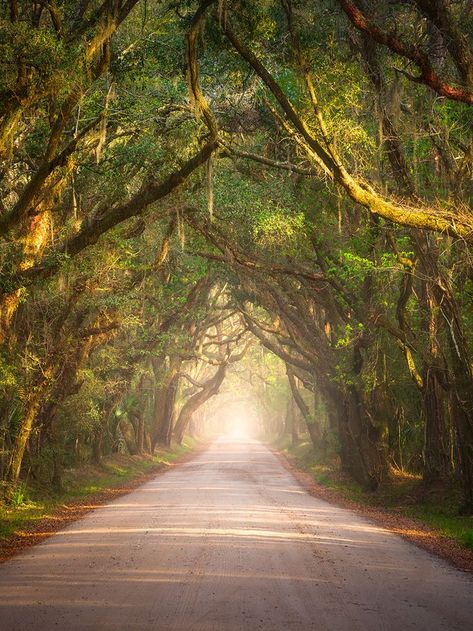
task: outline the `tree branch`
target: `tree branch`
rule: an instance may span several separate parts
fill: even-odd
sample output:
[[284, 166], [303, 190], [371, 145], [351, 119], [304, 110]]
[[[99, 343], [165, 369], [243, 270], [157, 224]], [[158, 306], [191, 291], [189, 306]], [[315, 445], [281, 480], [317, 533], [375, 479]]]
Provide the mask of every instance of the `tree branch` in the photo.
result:
[[[414, 77], [407, 73], [403, 72], [410, 80], [427, 85], [438, 94], [447, 98], [473, 105], [473, 92], [467, 88], [455, 87], [443, 81], [436, 72], [427, 54], [416, 47], [405, 44], [395, 35], [385, 32], [371, 21], [353, 0], [338, 0], [340, 5], [352, 24], [359, 30], [366, 33], [376, 42], [388, 48], [397, 54], [415, 63], [421, 73], [419, 77]], [[423, 11], [433, 0], [429, 0], [415, 3], [423, 6]], [[430, 17], [432, 17], [432, 11], [428, 11]]]

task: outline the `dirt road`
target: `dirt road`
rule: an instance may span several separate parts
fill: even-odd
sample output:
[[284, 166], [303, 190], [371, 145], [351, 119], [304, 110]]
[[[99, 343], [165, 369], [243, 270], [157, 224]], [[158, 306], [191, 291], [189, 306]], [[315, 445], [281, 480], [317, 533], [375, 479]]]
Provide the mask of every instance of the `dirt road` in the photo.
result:
[[232, 442], [221, 440], [195, 459], [159, 476], [135, 491], [99, 509], [34, 548], [0, 566], [0, 631], [104, 630], [117, 631], [300, 631], [473, 630], [473, 582], [470, 577], [448, 567], [445, 563], [350, 512], [309, 496], [263, 445], [253, 442]]

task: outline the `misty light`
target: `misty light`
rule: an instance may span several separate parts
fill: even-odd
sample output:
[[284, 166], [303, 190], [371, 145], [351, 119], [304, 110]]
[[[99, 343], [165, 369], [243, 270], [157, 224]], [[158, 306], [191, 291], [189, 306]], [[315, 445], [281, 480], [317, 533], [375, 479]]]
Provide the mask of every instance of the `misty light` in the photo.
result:
[[229, 402], [226, 407], [222, 411], [222, 415], [224, 422], [225, 432], [231, 437], [237, 439], [247, 438], [255, 434], [256, 429], [255, 424], [255, 413], [250, 401], [242, 401], [240, 402]]

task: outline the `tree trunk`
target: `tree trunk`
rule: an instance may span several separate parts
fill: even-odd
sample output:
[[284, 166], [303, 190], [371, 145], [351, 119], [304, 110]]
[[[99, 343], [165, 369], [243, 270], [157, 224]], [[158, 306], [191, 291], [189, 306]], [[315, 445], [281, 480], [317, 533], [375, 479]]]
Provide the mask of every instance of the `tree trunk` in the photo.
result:
[[184, 434], [191, 419], [196, 410], [204, 404], [208, 399], [217, 394], [226, 374], [226, 363], [222, 363], [218, 368], [215, 374], [207, 381], [203, 385], [202, 389], [190, 397], [186, 402], [181, 410], [173, 432], [176, 440], [179, 444], [183, 441]]
[[143, 454], [145, 450], [145, 423], [143, 414], [140, 410], [138, 417], [137, 434], [136, 441], [138, 454]]
[[301, 413], [304, 420], [314, 448], [319, 449], [321, 445], [321, 434], [320, 427], [311, 413], [307, 404], [304, 400], [299, 390], [295, 375], [290, 366], [286, 364], [286, 370], [288, 379], [293, 397]]
[[156, 382], [154, 401], [153, 419], [152, 440], [151, 451], [153, 453], [158, 443], [166, 445], [170, 445], [170, 427], [172, 428], [175, 398], [177, 393], [177, 387], [179, 378], [177, 375], [182, 360], [170, 357], [167, 364], [165, 356], [153, 358], [152, 364]]
[[100, 465], [102, 461], [103, 455], [103, 434], [101, 430], [95, 434], [92, 445], [92, 460], [95, 464]]
[[423, 382], [422, 397], [425, 420], [424, 451], [424, 467], [423, 478], [427, 485], [447, 478], [450, 472], [450, 464], [444, 414], [444, 410], [443, 393], [435, 371], [429, 369], [424, 373]]
[[440, 309], [445, 323], [451, 361], [451, 366], [449, 378], [452, 397], [453, 422], [457, 438], [460, 458], [460, 469], [464, 491], [463, 504], [460, 509], [463, 514], [473, 514], [473, 376], [470, 356], [461, 311], [448, 279], [439, 270], [437, 258], [432, 256], [427, 243], [422, 242], [419, 249], [425, 269], [432, 281], [432, 299], [436, 307]]
[[381, 482], [386, 478], [388, 469], [385, 450], [383, 446], [379, 428], [374, 425], [365, 407], [361, 396], [356, 387], [350, 386], [345, 397], [345, 416], [343, 426], [345, 445], [345, 451], [349, 453], [349, 472], [366, 490], [375, 491]]
[[295, 403], [293, 398], [291, 395], [287, 400], [284, 421], [281, 432], [280, 436], [281, 440], [287, 436], [292, 436], [293, 432], [294, 422], [294, 407]]
[[30, 437], [34, 422], [48, 390], [50, 381], [49, 379], [50, 371], [47, 371], [41, 379], [32, 389], [32, 393], [28, 399], [26, 404], [24, 413], [22, 418], [14, 441], [10, 458], [9, 471], [8, 477], [11, 484], [15, 486], [19, 479], [23, 460], [27, 444]]
[[155, 445], [160, 444], [170, 447], [171, 442], [172, 426], [173, 426], [175, 411], [175, 404], [179, 380], [179, 376], [175, 372], [175, 371], [168, 384], [165, 395], [163, 407], [158, 411], [159, 417], [159, 421], [156, 429], [155, 440]]
[[291, 404], [291, 413], [290, 418], [291, 424], [290, 431], [291, 439], [291, 443], [294, 447], [299, 441], [298, 421], [296, 413], [296, 403], [292, 397]]
[[452, 403], [453, 419], [457, 435], [458, 449], [460, 460], [460, 469], [464, 491], [463, 504], [460, 508], [460, 513], [469, 515], [473, 514], [473, 385], [467, 374], [461, 374], [457, 376], [453, 389], [452, 396]]
[[57, 443], [54, 445], [53, 454], [53, 469], [51, 479], [51, 484], [55, 492], [59, 494], [63, 491], [63, 486], [62, 482], [63, 474], [63, 453], [60, 447]]

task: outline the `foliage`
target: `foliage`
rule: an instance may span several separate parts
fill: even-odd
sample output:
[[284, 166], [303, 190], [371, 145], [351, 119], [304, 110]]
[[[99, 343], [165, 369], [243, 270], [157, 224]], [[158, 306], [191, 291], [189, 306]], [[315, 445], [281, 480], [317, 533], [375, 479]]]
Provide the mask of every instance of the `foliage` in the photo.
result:
[[[310, 435], [318, 451], [339, 452], [341, 465], [371, 491], [390, 477], [392, 465], [423, 474], [426, 482], [464, 475], [465, 509], [473, 510], [469, 473], [473, 472], [471, 225], [472, 183], [470, 77], [442, 34], [434, 46], [435, 23], [409, 3], [367, 3], [370, 20], [406, 44], [407, 56], [377, 40], [376, 32], [360, 29], [333, 0], [316, 3], [242, 2], [210, 3], [201, 22], [195, 20], [197, 1], [118, 3], [134, 11], [110, 15], [113, 3], [31, 3], [0, 12], [0, 155], [1, 159], [0, 390], [1, 475], [12, 485], [32, 474], [60, 486], [64, 467], [119, 452], [144, 453], [171, 441], [174, 420], [198, 391], [210, 393], [188, 421], [191, 428], [215, 428], [217, 403], [238, 393], [259, 420], [260, 435]], [[458, 20], [461, 2], [448, 5], [453, 29], [445, 37], [467, 43], [472, 19]], [[412, 50], [420, 50], [439, 80], [434, 86], [425, 72], [412, 82]], [[222, 365], [226, 372], [219, 400], [209, 386]], [[185, 45], [190, 28], [196, 28], [196, 51]]]

